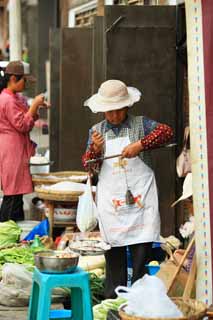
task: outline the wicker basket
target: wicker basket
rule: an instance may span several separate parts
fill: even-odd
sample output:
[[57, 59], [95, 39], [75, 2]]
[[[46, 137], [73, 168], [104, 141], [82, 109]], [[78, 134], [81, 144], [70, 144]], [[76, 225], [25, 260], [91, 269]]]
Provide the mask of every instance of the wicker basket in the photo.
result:
[[69, 202], [78, 201], [78, 197], [84, 193], [80, 191], [56, 191], [43, 189], [41, 186], [36, 186], [35, 189], [36, 194], [37, 192], [38, 197], [45, 200], [54, 201], [65, 201]]
[[178, 307], [182, 312], [185, 316], [181, 318], [149, 318], [139, 317], [127, 315], [124, 311], [125, 305], [123, 305], [119, 311], [119, 314], [122, 320], [164, 320], [162, 319], [169, 320], [196, 320], [200, 319], [205, 316], [206, 312], [206, 306], [203, 302], [191, 299], [187, 299], [183, 300], [182, 298], [171, 298], [173, 301]]
[[[64, 171], [60, 172], [44, 173], [32, 175], [32, 179], [34, 186], [43, 185], [41, 184], [49, 185], [64, 181], [67, 176], [67, 181], [78, 182], [84, 182], [86, 181], [84, 177], [87, 175], [87, 172], [79, 171]], [[80, 179], [69, 179], [70, 176], [79, 176], [79, 178]], [[50, 176], [53, 178], [49, 179], [48, 180], [48, 176]], [[80, 177], [80, 176], [82, 176], [82, 180]]]

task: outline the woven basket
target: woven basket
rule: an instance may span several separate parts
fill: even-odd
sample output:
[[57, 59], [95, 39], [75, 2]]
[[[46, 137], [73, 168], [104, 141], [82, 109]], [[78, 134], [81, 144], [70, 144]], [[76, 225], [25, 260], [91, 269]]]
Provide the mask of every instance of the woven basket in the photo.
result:
[[38, 197], [45, 200], [56, 201], [68, 201], [72, 202], [74, 201], [78, 201], [78, 197], [83, 194], [83, 192], [77, 191], [57, 191], [42, 189], [42, 187], [41, 186], [37, 186], [36, 188], [35, 186], [35, 192], [37, 193]]
[[[68, 179], [71, 176], [78, 176], [82, 176], [82, 177], [87, 175], [87, 172], [79, 171], [63, 171], [61, 172], [44, 173], [32, 175], [32, 179], [34, 186], [45, 184], [46, 185], [51, 185], [60, 182], [64, 181], [64, 177], [65, 179], [67, 176], [67, 181], [78, 182], [85, 182], [85, 180], [83, 177], [82, 179], [79, 177], [79, 179]], [[53, 176], [56, 178], [52, 178], [48, 179], [48, 176]]]
[[125, 305], [123, 305], [119, 311], [119, 314], [122, 320], [164, 320], [162, 319], [169, 320], [196, 320], [200, 319], [205, 316], [207, 307], [206, 306], [203, 302], [191, 299], [187, 299], [183, 300], [182, 298], [171, 298], [173, 301], [178, 307], [182, 312], [184, 315], [184, 317], [178, 318], [149, 318], [139, 317], [127, 315], [124, 311]]

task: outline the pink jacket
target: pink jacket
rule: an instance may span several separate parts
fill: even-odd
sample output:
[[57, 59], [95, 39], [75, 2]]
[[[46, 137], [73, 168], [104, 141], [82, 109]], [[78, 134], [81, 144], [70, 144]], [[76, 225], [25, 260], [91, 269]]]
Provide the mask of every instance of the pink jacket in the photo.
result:
[[33, 191], [31, 175], [30, 174], [29, 162], [30, 158], [35, 152], [35, 148], [34, 144], [29, 137], [29, 133], [34, 125], [34, 119], [28, 111], [28, 107], [26, 101], [18, 94], [14, 94], [7, 89], [4, 89], [0, 95], [0, 179], [1, 185], [4, 195], [11, 195], [31, 193]]

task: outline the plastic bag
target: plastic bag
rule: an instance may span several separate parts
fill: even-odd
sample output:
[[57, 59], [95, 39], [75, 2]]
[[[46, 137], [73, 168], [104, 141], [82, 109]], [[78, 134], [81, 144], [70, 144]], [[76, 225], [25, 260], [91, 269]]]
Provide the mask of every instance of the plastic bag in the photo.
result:
[[91, 231], [95, 228], [97, 224], [97, 220], [98, 212], [96, 205], [93, 199], [92, 190], [90, 180], [89, 178], [87, 181], [86, 189], [83, 195], [79, 197], [79, 200], [77, 210], [77, 215], [76, 219], [77, 225], [80, 231], [83, 232]]
[[6, 285], [11, 285], [15, 288], [19, 289], [20, 288], [24, 288], [31, 287], [32, 281], [32, 272], [28, 271], [26, 267], [26, 266], [18, 264], [12, 263], [5, 263], [2, 269], [2, 283]]
[[32, 282], [32, 273], [27, 270], [26, 266], [13, 263], [5, 263], [2, 269], [2, 280], [0, 283], [0, 300], [2, 305], [14, 307], [26, 306], [29, 304], [29, 300]]
[[[131, 288], [121, 286], [117, 287], [115, 291], [119, 297], [127, 298], [127, 305], [124, 310], [127, 314], [140, 317], [155, 318], [178, 318], [183, 316], [182, 312], [178, 308], [172, 300], [167, 296], [166, 292], [166, 288], [164, 284], [160, 279], [155, 276], [150, 276], [146, 274], [143, 278], [135, 282]], [[150, 303], [150, 298], [151, 296], [152, 303]], [[119, 291], [122, 290], [122, 292]]]
[[48, 219], [44, 219], [44, 220], [32, 229], [29, 233], [24, 239], [24, 240], [29, 241], [34, 239], [35, 235], [37, 235], [41, 237], [44, 236], [49, 235], [49, 223]]
[[[26, 266], [12, 263], [6, 263], [2, 269], [2, 280], [0, 283], [0, 297], [1, 305], [9, 306], [13, 307], [17, 306], [28, 306], [31, 292], [32, 283], [32, 279], [33, 275], [32, 272], [28, 271]], [[53, 302], [61, 302], [61, 297], [67, 297], [69, 292], [64, 288], [54, 288], [52, 292], [53, 296]]]

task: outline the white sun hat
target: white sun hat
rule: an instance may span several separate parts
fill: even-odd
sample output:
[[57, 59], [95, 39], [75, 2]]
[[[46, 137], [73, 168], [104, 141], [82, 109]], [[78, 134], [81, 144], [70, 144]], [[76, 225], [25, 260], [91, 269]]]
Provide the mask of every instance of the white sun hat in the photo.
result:
[[174, 207], [179, 201], [184, 200], [192, 196], [193, 195], [192, 184], [192, 173], [188, 173], [184, 180], [183, 187], [183, 191], [181, 197], [172, 204], [171, 207]]
[[133, 87], [127, 87], [122, 81], [118, 80], [109, 80], [102, 83], [97, 93], [93, 95], [88, 99], [84, 102], [84, 106], [88, 106], [91, 110], [91, 111], [95, 113], [100, 112], [104, 112], [121, 109], [125, 107], [131, 107], [135, 103], [139, 101], [141, 97], [141, 92], [137, 89]]

